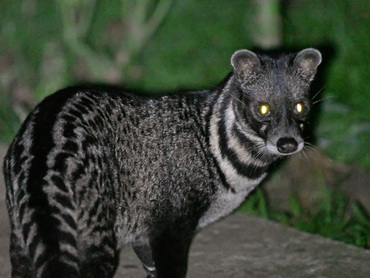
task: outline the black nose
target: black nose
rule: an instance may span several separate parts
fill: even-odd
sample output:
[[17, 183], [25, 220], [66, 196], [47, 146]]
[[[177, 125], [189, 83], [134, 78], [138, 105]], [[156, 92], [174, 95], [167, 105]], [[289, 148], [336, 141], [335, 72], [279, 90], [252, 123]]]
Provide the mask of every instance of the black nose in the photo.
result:
[[288, 137], [284, 137], [277, 140], [277, 148], [280, 153], [291, 153], [297, 150], [298, 145], [297, 141], [293, 138]]

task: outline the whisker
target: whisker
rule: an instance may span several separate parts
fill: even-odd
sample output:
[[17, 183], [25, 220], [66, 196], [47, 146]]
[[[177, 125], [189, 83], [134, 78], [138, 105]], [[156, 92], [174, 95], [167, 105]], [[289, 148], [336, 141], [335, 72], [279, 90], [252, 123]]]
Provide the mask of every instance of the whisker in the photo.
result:
[[325, 85], [320, 89], [319, 89], [317, 93], [311, 98], [311, 101], [313, 101], [324, 89], [327, 85]]
[[316, 152], [316, 153], [320, 153], [320, 152], [317, 146], [314, 145], [308, 142], [305, 142], [304, 147], [304, 149]]
[[307, 162], [308, 161], [310, 160], [306, 152], [306, 149], [303, 149], [302, 155], [306, 158]]
[[244, 108], [248, 109], [247, 105], [244, 103], [246, 102], [244, 102], [233, 94], [232, 92], [228, 92], [229, 97], [230, 96], [235, 100], [242, 104]]
[[314, 105], [323, 101], [330, 99], [334, 99], [336, 97], [334, 96], [330, 96], [323, 98], [319, 99], [312, 103], [312, 105]]

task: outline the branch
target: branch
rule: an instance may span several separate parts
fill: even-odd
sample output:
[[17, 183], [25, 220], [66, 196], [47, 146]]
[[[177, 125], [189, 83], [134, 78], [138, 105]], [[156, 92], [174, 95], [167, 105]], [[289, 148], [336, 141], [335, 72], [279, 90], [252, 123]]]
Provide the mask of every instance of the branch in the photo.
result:
[[84, 38], [90, 27], [95, 8], [95, 0], [91, 0], [92, 2], [87, 4], [93, 4], [89, 7], [85, 4], [82, 10], [80, 18], [76, 18], [78, 7], [67, 1], [56, 1], [59, 5], [61, 14], [63, 38], [66, 45], [75, 55], [84, 58], [89, 68], [95, 79], [102, 80], [107, 78], [106, 74], [109, 69], [116, 69], [117, 67], [115, 63], [105, 55], [98, 53], [89, 47], [88, 44], [84, 43]]
[[157, 30], [170, 9], [173, 0], [159, 0], [154, 7], [154, 11], [148, 15], [148, 11], [153, 8], [152, 0], [146, 0], [130, 1], [130, 5], [128, 0], [122, 0], [123, 10], [123, 18], [126, 22], [127, 26], [127, 32], [122, 42], [121, 49], [126, 51], [127, 61], [127, 66], [134, 56], [141, 51], [144, 46]]

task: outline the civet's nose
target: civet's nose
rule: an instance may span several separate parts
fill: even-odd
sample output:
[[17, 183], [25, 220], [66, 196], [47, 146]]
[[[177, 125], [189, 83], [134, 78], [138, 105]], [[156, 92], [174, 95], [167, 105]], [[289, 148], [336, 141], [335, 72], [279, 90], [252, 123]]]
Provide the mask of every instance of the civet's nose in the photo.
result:
[[277, 148], [280, 153], [282, 153], [286, 154], [295, 152], [297, 149], [298, 145], [297, 141], [293, 138], [289, 137], [284, 137], [277, 140]]

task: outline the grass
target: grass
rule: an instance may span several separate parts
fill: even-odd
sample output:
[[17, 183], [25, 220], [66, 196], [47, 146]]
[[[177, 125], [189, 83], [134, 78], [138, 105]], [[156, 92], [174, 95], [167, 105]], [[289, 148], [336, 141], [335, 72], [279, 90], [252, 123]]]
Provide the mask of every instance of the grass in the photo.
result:
[[284, 212], [273, 211], [269, 208], [266, 196], [262, 189], [258, 187], [248, 198], [239, 210], [241, 211], [280, 222], [306, 232], [317, 234], [364, 248], [370, 248], [370, 218], [359, 204], [350, 201], [336, 191], [325, 189], [326, 197], [315, 210], [304, 210], [297, 197], [291, 196], [289, 202], [289, 209]]

